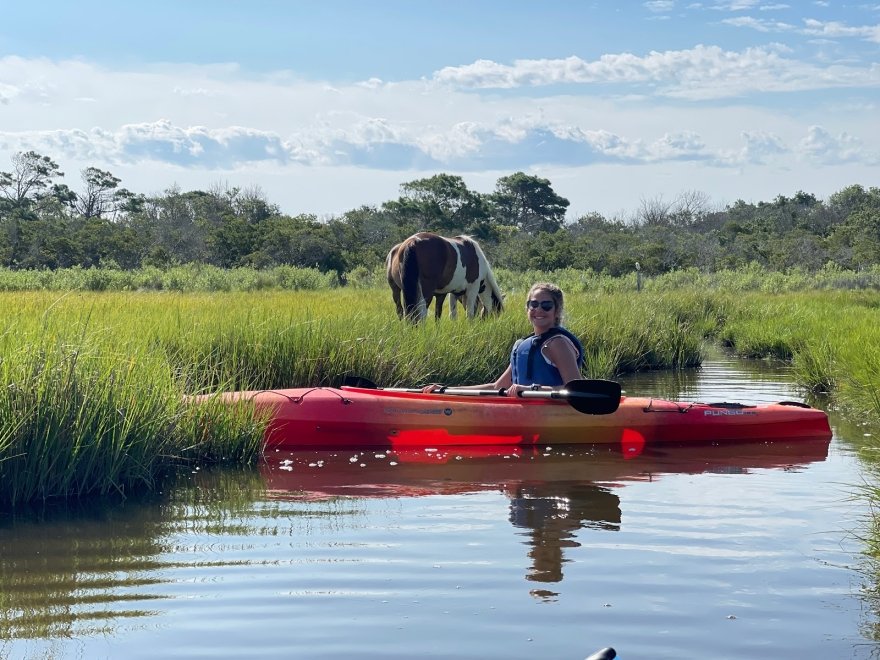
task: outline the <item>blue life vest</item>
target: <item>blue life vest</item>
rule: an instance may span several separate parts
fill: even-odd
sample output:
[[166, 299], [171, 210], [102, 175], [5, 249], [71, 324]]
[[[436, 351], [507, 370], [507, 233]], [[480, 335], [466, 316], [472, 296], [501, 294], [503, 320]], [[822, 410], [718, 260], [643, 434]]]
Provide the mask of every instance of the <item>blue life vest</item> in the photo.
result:
[[531, 335], [516, 342], [511, 352], [510, 362], [512, 369], [512, 380], [513, 384], [525, 385], [538, 384], [546, 386], [559, 386], [564, 384], [562, 377], [556, 367], [548, 363], [540, 353], [541, 346], [552, 337], [561, 334], [569, 338], [578, 351], [577, 360], [578, 368], [582, 367], [584, 360], [584, 349], [578, 338], [566, 329], [558, 326], [550, 329], [541, 335]]

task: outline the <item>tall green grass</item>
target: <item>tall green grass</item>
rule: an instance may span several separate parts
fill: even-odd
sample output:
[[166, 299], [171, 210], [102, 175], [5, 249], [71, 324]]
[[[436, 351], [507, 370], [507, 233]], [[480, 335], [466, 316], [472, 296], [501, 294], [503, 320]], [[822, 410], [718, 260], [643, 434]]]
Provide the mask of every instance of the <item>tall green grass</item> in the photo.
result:
[[[151, 291], [212, 292], [334, 289], [341, 285], [336, 273], [323, 273], [313, 268], [282, 266], [265, 269], [246, 267], [226, 269], [204, 264], [191, 263], [161, 268], [150, 266], [129, 270], [112, 267], [90, 268], [75, 267], [52, 270], [20, 270], [0, 268], [0, 291]], [[558, 283], [568, 292], [612, 293], [635, 291], [639, 283], [646, 292], [695, 291], [787, 293], [814, 290], [880, 290], [880, 264], [858, 271], [845, 270], [831, 263], [817, 272], [808, 272], [795, 268], [786, 272], [770, 271], [755, 263], [733, 270], [722, 270], [710, 273], [691, 268], [639, 279], [635, 271], [624, 277], [614, 277], [589, 270], [561, 269], [549, 272], [532, 270], [523, 271], [495, 270], [503, 291], [525, 291], [536, 281], [548, 280]], [[360, 266], [345, 274], [344, 281], [348, 287], [358, 289], [380, 289], [386, 285], [384, 266], [378, 263], [372, 270]]]
[[[212, 390], [220, 383], [232, 383], [237, 389], [338, 384], [345, 375], [359, 375], [387, 385], [415, 384], [427, 382], [483, 382], [494, 379], [505, 367], [513, 341], [531, 332], [524, 310], [524, 292], [511, 294], [504, 314], [475, 323], [463, 319], [432, 321], [416, 326], [398, 322], [388, 292], [373, 289], [360, 291], [302, 292], [296, 294], [268, 293], [257, 295], [231, 294], [218, 298], [178, 297], [170, 304], [166, 321], [153, 327], [154, 341], [174, 367], [188, 374], [187, 387], [194, 391]], [[637, 297], [632, 293], [616, 299], [594, 293], [568, 296], [566, 325], [583, 339], [588, 357], [587, 375], [608, 378], [622, 372], [654, 368], [681, 368], [700, 364], [703, 317], [693, 322], [670, 313], [662, 297]]]
[[836, 406], [851, 418], [873, 427], [880, 427], [880, 293], [872, 291], [830, 292], [805, 292], [767, 296], [750, 293], [737, 296], [729, 317], [715, 334], [722, 342], [732, 346], [737, 353], [750, 357], [783, 359], [791, 361], [798, 383], [807, 390], [832, 394]]
[[[346, 375], [359, 375], [389, 386], [431, 382], [470, 383], [491, 381], [504, 369], [514, 340], [531, 332], [522, 303], [532, 281], [550, 279], [550, 273], [534, 273], [527, 279], [507, 282], [504, 314], [479, 322], [443, 320], [415, 326], [398, 321], [387, 288], [375, 286], [216, 293], [47, 291], [0, 293], [0, 503], [149, 488], [166, 468], [178, 461], [249, 462], [259, 456], [264, 420], [254, 420], [246, 406], [233, 408], [216, 403], [193, 406], [189, 395], [223, 390], [338, 385]], [[555, 273], [566, 292], [566, 325], [583, 340], [587, 357], [584, 376], [606, 378], [644, 369], [682, 369], [700, 364], [705, 341], [723, 341], [743, 355], [790, 359], [801, 384], [810, 391], [831, 391], [840, 407], [866, 420], [880, 420], [880, 293], [869, 291], [812, 291], [771, 295], [703, 289], [603, 291], [600, 281], [578, 273]]]
[[87, 308], [77, 310], [76, 298], [49, 301], [41, 313], [28, 318], [26, 311], [36, 311], [44, 306], [27, 301], [5, 320], [0, 345], [0, 503], [9, 505], [52, 498], [126, 492], [152, 486], [158, 476], [175, 462], [199, 460], [253, 460], [259, 451], [263, 425], [246, 407], [188, 406], [178, 373], [142, 339], [139, 326], [114, 326], [112, 318]]
[[157, 291], [202, 292], [331, 289], [339, 285], [336, 274], [323, 273], [316, 269], [287, 266], [279, 266], [267, 269], [257, 269], [246, 267], [223, 269], [215, 266], [193, 263], [163, 268], [147, 267], [131, 270], [107, 267], [97, 268], [72, 267], [54, 270], [14, 270], [0, 267], [0, 291]]

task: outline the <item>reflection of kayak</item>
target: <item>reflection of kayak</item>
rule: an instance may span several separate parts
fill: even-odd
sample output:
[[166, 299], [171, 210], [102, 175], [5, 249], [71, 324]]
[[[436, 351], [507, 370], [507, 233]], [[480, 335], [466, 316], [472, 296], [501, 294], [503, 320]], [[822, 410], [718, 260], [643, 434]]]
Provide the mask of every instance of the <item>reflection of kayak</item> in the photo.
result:
[[474, 446], [437, 449], [361, 450], [351, 451], [313, 450], [273, 451], [260, 463], [268, 499], [299, 501], [437, 496], [482, 492], [502, 492], [509, 500], [509, 520], [528, 549], [530, 564], [525, 580], [540, 584], [540, 588], [529, 590], [533, 596], [548, 600], [556, 596], [551, 584], [563, 581], [566, 549], [578, 546], [577, 531], [588, 528], [612, 532], [621, 530], [622, 515], [619, 489], [625, 482], [661, 479], [664, 474], [716, 472], [734, 475], [756, 469], [778, 469], [795, 470], [826, 458], [830, 439], [816, 438], [764, 443], [668, 446], [647, 446], [638, 456], [625, 453], [624, 448], [607, 445], [482, 447]]
[[[813, 437], [782, 441], [740, 444], [663, 446], [649, 447], [635, 457], [628, 456], [619, 448], [586, 445], [559, 447], [486, 446], [440, 449], [407, 449], [383, 451], [347, 451], [303, 450], [270, 452], [260, 466], [269, 493], [275, 497], [320, 498], [339, 496], [370, 497], [390, 497], [453, 494], [501, 489], [512, 496], [523, 493], [545, 497], [571, 497], [572, 492], [583, 492], [582, 485], [652, 480], [667, 474], [695, 474], [711, 472], [730, 474], [745, 473], [755, 469], [794, 469], [827, 459], [830, 439]], [[613, 508], [597, 496], [590, 496], [603, 512], [602, 521], [615, 522]]]
[[544, 399], [517, 399], [499, 396], [466, 396], [345, 387], [338, 388], [307, 388], [226, 394], [230, 400], [249, 400], [271, 416], [266, 438], [268, 448], [318, 447], [377, 448], [428, 447], [475, 445], [619, 444], [630, 439], [638, 444], [743, 441], [805, 437], [830, 438], [831, 433], [825, 412], [792, 402], [759, 405], [686, 403], [646, 398], [623, 397], [614, 413], [594, 415], [580, 413], [564, 401]]

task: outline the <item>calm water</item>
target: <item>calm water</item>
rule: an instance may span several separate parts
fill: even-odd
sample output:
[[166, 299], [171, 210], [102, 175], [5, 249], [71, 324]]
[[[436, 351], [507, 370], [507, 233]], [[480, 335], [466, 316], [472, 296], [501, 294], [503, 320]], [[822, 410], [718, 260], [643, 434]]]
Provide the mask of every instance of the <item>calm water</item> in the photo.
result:
[[[193, 470], [172, 487], [150, 499], [0, 517], [0, 658], [517, 658], [582, 659], [600, 647], [614, 646], [622, 658], [880, 658], [870, 636], [876, 621], [860, 592], [872, 582], [863, 576], [859, 535], [867, 507], [855, 487], [869, 479], [853, 450], [864, 434], [834, 421], [835, 438], [829, 443], [747, 445], [649, 451], [629, 461], [612, 452], [568, 450], [302, 454], [276, 453], [260, 472]], [[623, 383], [630, 393], [687, 399], [755, 402], [802, 398], [784, 371], [715, 357], [702, 370], [683, 376], [650, 373]]]

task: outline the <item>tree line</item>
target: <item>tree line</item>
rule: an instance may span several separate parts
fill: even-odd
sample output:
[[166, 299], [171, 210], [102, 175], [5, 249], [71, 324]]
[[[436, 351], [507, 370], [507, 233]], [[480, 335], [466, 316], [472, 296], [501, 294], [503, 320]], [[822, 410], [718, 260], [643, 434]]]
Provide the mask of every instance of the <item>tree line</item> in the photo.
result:
[[336, 273], [341, 280], [355, 269], [372, 270], [383, 263], [389, 247], [421, 229], [447, 235], [468, 234], [478, 239], [494, 265], [512, 270], [573, 268], [616, 276], [631, 272], [637, 265], [649, 276], [689, 267], [711, 272], [753, 264], [780, 271], [797, 268], [813, 272], [829, 264], [854, 271], [880, 263], [880, 188], [851, 185], [822, 200], [802, 191], [767, 202], [750, 203], [740, 200], [722, 209], [713, 207], [705, 193], [687, 191], [670, 200], [642, 198], [629, 217], [607, 217], [595, 212], [571, 219], [565, 216], [570, 202], [556, 193], [547, 179], [518, 172], [499, 178], [492, 193], [482, 194], [469, 189], [461, 177], [445, 173], [401, 184], [399, 197], [376, 206], [365, 205], [325, 220], [311, 214], [287, 215], [267, 199], [260, 189], [215, 186], [207, 190], [184, 191], [175, 186], [155, 196], [125, 190], [114, 174], [91, 166], [82, 170], [76, 190], [61, 182], [64, 174], [52, 158], [32, 151], [14, 154], [9, 171], [0, 171], [0, 266], [15, 269], [45, 269], [112, 266], [124, 269], [197, 263], [222, 267], [251, 266], [259, 269], [288, 264]]

